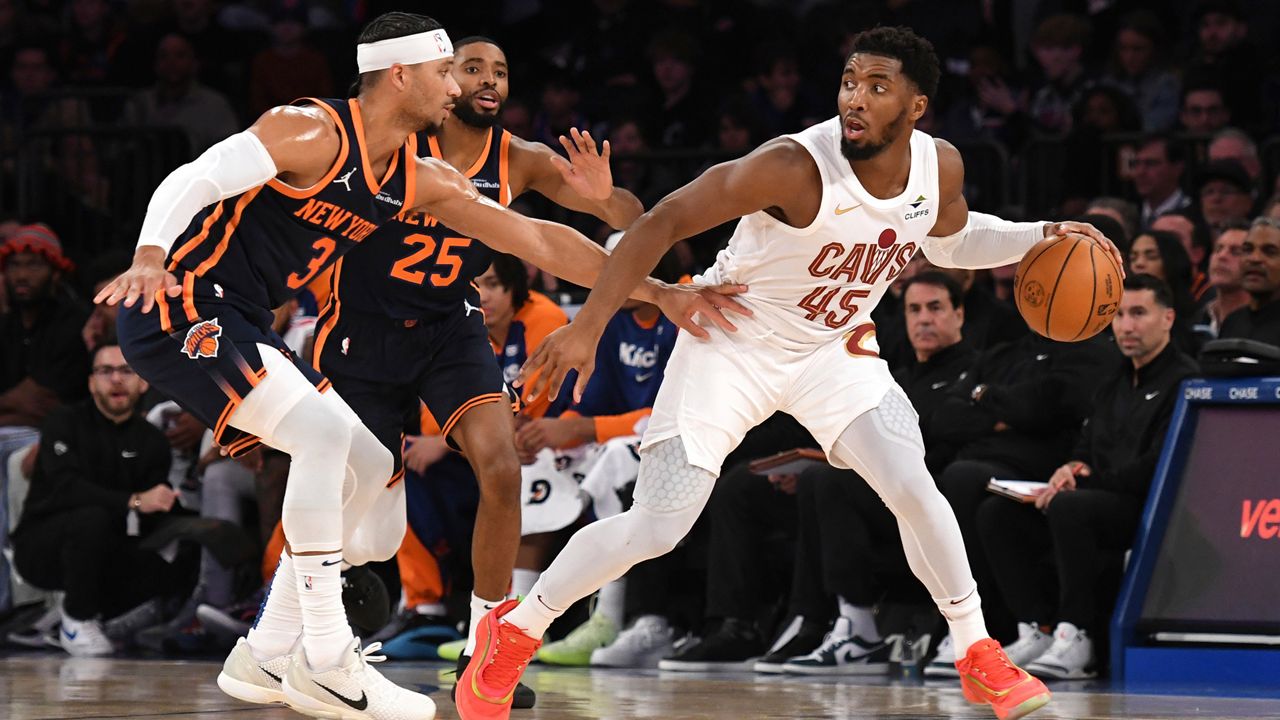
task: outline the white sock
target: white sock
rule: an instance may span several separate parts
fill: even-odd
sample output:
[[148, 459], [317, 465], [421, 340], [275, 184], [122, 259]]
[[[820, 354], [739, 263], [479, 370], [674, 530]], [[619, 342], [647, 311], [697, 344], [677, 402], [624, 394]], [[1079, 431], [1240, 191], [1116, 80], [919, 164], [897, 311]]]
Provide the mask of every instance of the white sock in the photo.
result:
[[595, 612], [603, 615], [613, 621], [615, 627], [622, 628], [625, 615], [626, 581], [624, 577], [606, 584], [600, 589]]
[[314, 669], [327, 669], [338, 665], [354, 636], [347, 620], [341, 597], [341, 582], [340, 573], [341, 551], [314, 555], [294, 555], [293, 562], [298, 596], [301, 609], [303, 633], [303, 644], [310, 667]]
[[485, 615], [502, 602], [502, 599], [489, 601], [479, 597], [473, 591], [470, 601], [470, 620], [468, 630], [467, 643], [463, 654], [469, 657], [473, 655], [476, 645], [476, 636], [477, 630]]
[[838, 602], [840, 615], [850, 620], [853, 634], [858, 637], [871, 642], [878, 642], [882, 639], [876, 626], [873, 608], [868, 606], [856, 606], [850, 603], [843, 598], [838, 596]]
[[263, 662], [290, 652], [302, 631], [303, 621], [292, 559], [287, 552], [282, 551], [280, 561], [254, 623], [247, 636], [251, 652], [258, 661]]
[[519, 598], [527, 597], [536, 582], [540, 576], [540, 571], [521, 568], [515, 568], [513, 572], [511, 596]]
[[519, 628], [529, 637], [540, 638], [545, 634], [551, 623], [565, 612], [567, 608], [552, 608], [542, 599], [541, 578], [522, 602], [503, 617], [503, 622], [508, 622]]
[[952, 599], [934, 599], [943, 616], [947, 620], [955, 651], [957, 661], [965, 657], [969, 648], [975, 643], [990, 637], [986, 627], [981, 608], [981, 600], [976, 588], [963, 597]]

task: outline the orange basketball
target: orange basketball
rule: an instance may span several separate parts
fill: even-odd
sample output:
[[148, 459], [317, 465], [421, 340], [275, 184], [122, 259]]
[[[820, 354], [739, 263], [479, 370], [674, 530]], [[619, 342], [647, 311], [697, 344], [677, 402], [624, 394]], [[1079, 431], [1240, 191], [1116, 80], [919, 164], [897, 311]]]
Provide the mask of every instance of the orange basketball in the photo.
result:
[[1117, 311], [1123, 290], [1121, 271], [1110, 255], [1084, 235], [1074, 233], [1049, 238], [1039, 243], [1026, 253], [1018, 266], [1014, 281], [1014, 293], [1018, 310], [1034, 332], [1054, 340], [1068, 342], [1084, 340], [1105, 329]]

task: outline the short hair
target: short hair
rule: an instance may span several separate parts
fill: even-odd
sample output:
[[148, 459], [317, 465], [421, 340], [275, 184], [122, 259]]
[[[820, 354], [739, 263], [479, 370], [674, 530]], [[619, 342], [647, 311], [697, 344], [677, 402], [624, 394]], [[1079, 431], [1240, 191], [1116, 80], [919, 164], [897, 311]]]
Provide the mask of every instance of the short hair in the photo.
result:
[[530, 293], [528, 272], [522, 260], [512, 255], [504, 253], [494, 253], [492, 264], [495, 275], [502, 286], [511, 293], [513, 308], [517, 311], [525, 305], [529, 298]]
[[1231, 218], [1219, 224], [1214, 228], [1213, 237], [1213, 243], [1216, 244], [1223, 234], [1230, 231], [1241, 231], [1248, 232], [1252, 226], [1251, 222], [1244, 218]]
[[1099, 213], [1086, 213], [1072, 219], [1076, 221], [1092, 224], [1105, 236], [1114, 242], [1118, 248], [1127, 253], [1135, 235], [1130, 233], [1128, 228], [1111, 216]]
[[1138, 206], [1134, 203], [1119, 197], [1109, 196], [1101, 196], [1093, 199], [1089, 202], [1085, 209], [1095, 207], [1115, 211], [1122, 219], [1122, 223], [1126, 236], [1126, 242], [1138, 228], [1140, 221], [1140, 214]]
[[97, 356], [103, 349], [110, 347], [121, 347], [118, 338], [115, 332], [109, 332], [101, 338], [97, 345], [91, 353], [90, 358], [92, 364], [96, 360]]
[[1258, 158], [1258, 148], [1257, 144], [1249, 134], [1235, 127], [1224, 127], [1216, 132], [1212, 137], [1209, 145], [1220, 140], [1237, 140], [1245, 147], [1247, 152], [1253, 156]]
[[1153, 275], [1142, 273], [1128, 275], [1125, 279], [1123, 285], [1125, 291], [1149, 290], [1153, 292], [1155, 301], [1163, 307], [1176, 310], [1172, 292], [1168, 284], [1163, 280]]
[[1209, 91], [1217, 93], [1226, 107], [1226, 93], [1221, 84], [1202, 75], [1198, 77], [1190, 78], [1185, 82], [1181, 93], [1179, 107], [1185, 106], [1187, 99], [1191, 93]]
[[453, 48], [455, 52], [464, 47], [471, 44], [482, 43], [492, 45], [505, 52], [500, 44], [495, 40], [486, 36], [478, 35], [471, 35], [460, 39], [453, 43]]
[[1090, 26], [1088, 21], [1078, 15], [1067, 13], [1060, 13], [1051, 16], [1042, 21], [1036, 28], [1031, 39], [1031, 46], [1062, 47], [1078, 46], [1084, 49], [1088, 44], [1090, 33]]
[[858, 33], [853, 39], [850, 55], [862, 53], [887, 57], [899, 60], [902, 65], [902, 72], [916, 87], [921, 94], [931, 99], [936, 94], [940, 75], [939, 60], [932, 45], [928, 40], [905, 27], [885, 27], [881, 26]]
[[1136, 145], [1136, 149], [1140, 150], [1152, 144], [1162, 144], [1167, 160], [1172, 163], [1184, 163], [1186, 158], [1186, 150], [1182, 143], [1178, 142], [1170, 133], [1161, 132], [1147, 134], [1141, 137]]
[[1191, 239], [1192, 245], [1206, 249], [1211, 249], [1212, 244], [1211, 231], [1198, 215], [1184, 208], [1166, 211], [1156, 218], [1169, 216], [1185, 218], [1191, 225], [1192, 229]]
[[964, 292], [959, 282], [949, 275], [936, 270], [928, 270], [919, 273], [906, 280], [903, 285], [903, 293], [904, 303], [907, 290], [914, 285], [919, 284], [942, 288], [946, 291], [954, 309], [962, 309], [964, 302]]
[[[443, 27], [437, 20], [425, 15], [395, 11], [382, 14], [367, 23], [358, 36], [357, 43], [362, 44], [370, 43], [432, 31]], [[348, 93], [350, 97], [357, 97], [365, 85], [366, 78], [371, 79], [383, 70], [377, 70], [366, 73], [360, 73], [350, 87]]]
[[1192, 17], [1198, 25], [1208, 14], [1221, 14], [1240, 21], [1245, 20], [1245, 13], [1239, 0], [1200, 0], [1193, 9]]

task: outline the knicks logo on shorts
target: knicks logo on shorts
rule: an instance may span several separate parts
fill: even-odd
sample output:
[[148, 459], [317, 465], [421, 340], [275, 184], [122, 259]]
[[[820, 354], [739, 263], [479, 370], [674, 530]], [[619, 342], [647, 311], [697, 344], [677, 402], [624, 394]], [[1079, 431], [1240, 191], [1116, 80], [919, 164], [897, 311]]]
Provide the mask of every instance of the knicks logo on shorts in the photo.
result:
[[190, 359], [207, 358], [216, 357], [219, 349], [219, 339], [222, 329], [216, 318], [215, 319], [203, 321], [192, 326], [186, 334], [182, 350]]

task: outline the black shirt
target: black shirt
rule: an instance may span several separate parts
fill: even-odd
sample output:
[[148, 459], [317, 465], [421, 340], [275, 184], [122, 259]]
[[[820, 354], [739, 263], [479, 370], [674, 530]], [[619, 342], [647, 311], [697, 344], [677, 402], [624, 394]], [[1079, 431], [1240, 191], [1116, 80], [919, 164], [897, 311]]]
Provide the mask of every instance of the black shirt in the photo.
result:
[[9, 390], [29, 376], [38, 384], [51, 390], [65, 403], [85, 398], [90, 367], [90, 358], [81, 333], [89, 313], [68, 299], [54, 297], [47, 300], [37, 312], [35, 321], [29, 329], [24, 326], [20, 311], [16, 310], [0, 316], [0, 393]]
[[936, 409], [944, 399], [952, 385], [963, 380], [977, 357], [977, 353], [965, 340], [936, 353], [925, 362], [913, 361], [893, 372], [894, 378], [904, 390], [919, 415], [926, 448], [926, 463], [932, 471], [939, 471], [950, 460], [951, 452], [934, 452], [935, 447], [940, 450], [946, 446], [930, 440], [931, 420]]
[[[89, 399], [72, 405], [60, 407], [50, 414], [41, 430], [41, 439], [30, 490], [22, 514], [22, 524], [69, 509], [85, 506], [98, 506], [120, 513], [122, 531], [130, 494], [147, 490], [167, 480], [171, 457], [170, 448], [163, 434], [137, 413], [122, 423], [113, 422], [99, 411], [93, 400]], [[143, 514], [144, 534], [148, 516]]]
[[1225, 318], [1220, 329], [1218, 337], [1222, 339], [1229, 338], [1242, 338], [1255, 340], [1280, 347], [1280, 301], [1272, 301], [1255, 310], [1249, 307], [1240, 308]]
[[1095, 410], [1086, 422], [1072, 457], [1089, 465], [1093, 474], [1078, 479], [1079, 487], [1113, 491], [1144, 499], [1152, 480], [1181, 380], [1199, 372], [1195, 362], [1171, 343], [1145, 367], [1135, 370], [1131, 361], [1126, 357], [1121, 368], [1102, 385], [1095, 397]]

